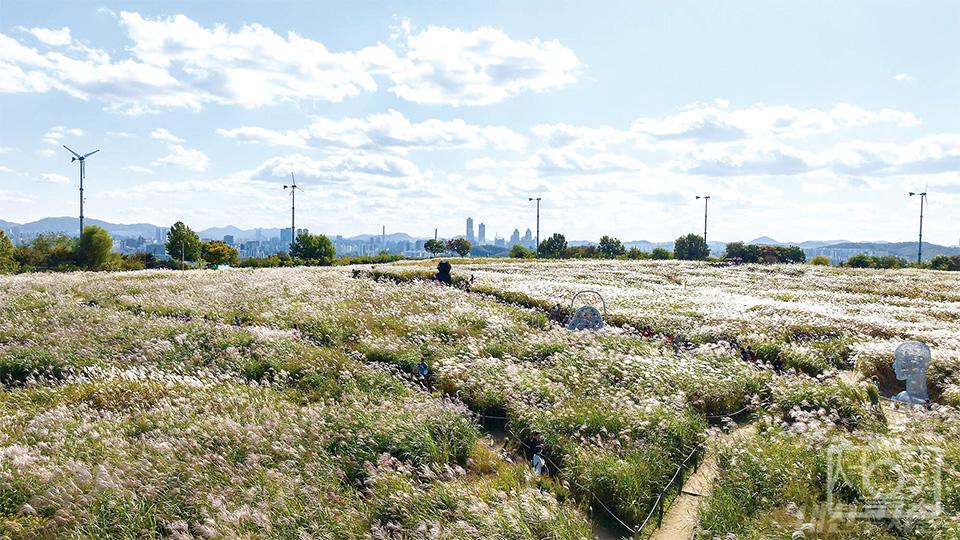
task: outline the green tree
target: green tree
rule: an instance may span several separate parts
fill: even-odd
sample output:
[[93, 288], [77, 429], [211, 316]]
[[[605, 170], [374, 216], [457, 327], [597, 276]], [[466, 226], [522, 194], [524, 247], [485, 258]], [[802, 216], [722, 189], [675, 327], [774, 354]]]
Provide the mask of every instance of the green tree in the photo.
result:
[[454, 252], [464, 258], [470, 251], [472, 247], [471, 243], [464, 238], [457, 238], [447, 242], [446, 249], [449, 251]]
[[532, 258], [536, 255], [532, 251], [519, 244], [514, 244], [511, 248], [509, 253], [511, 258], [516, 258], [523, 259]]
[[726, 249], [725, 258], [740, 258], [745, 263], [756, 263], [761, 261], [761, 252], [760, 247], [752, 244], [748, 245], [741, 242], [731, 242], [726, 245]]
[[624, 255], [626, 251], [620, 240], [617, 238], [604, 235], [600, 239], [599, 244], [597, 247], [597, 251], [604, 257], [609, 258], [613, 258]]
[[562, 257], [567, 249], [567, 242], [563, 234], [555, 233], [552, 236], [542, 241], [539, 246], [539, 255], [548, 258], [558, 258]]
[[862, 254], [853, 255], [846, 260], [846, 265], [855, 268], [873, 268], [875, 264], [874, 258], [868, 255], [860, 253]]
[[874, 264], [876, 268], [888, 269], [905, 268], [909, 266], [909, 262], [902, 258], [891, 255], [874, 258]]
[[803, 263], [806, 261], [806, 257], [802, 249], [798, 246], [776, 246], [774, 252], [777, 256], [778, 262], [785, 263]]
[[648, 259], [652, 257], [649, 253], [642, 251], [636, 247], [632, 247], [626, 254], [627, 258], [633, 260]]
[[76, 243], [75, 239], [64, 234], [39, 234], [27, 245], [17, 246], [14, 251], [14, 257], [22, 271], [32, 271], [38, 269], [48, 269], [62, 271], [68, 271], [76, 268]]
[[830, 266], [830, 260], [826, 257], [822, 255], [818, 255], [813, 257], [810, 261], [810, 265], [821, 266]]
[[702, 236], [693, 233], [683, 236], [676, 239], [674, 249], [674, 257], [683, 260], [704, 260], [709, 256], [710, 250]]
[[177, 221], [170, 229], [165, 247], [168, 255], [173, 259], [177, 261], [197, 261], [201, 260], [201, 242], [199, 236], [181, 221]]
[[562, 255], [563, 258], [573, 258], [577, 259], [596, 258], [600, 257], [597, 247], [589, 245], [583, 245], [581, 246], [572, 246], [567, 248]]
[[444, 242], [436, 239], [429, 239], [424, 244], [424, 250], [432, 254], [434, 257], [446, 250], [446, 246]]
[[666, 249], [661, 247], [655, 247], [651, 252], [651, 258], [655, 260], [664, 260], [673, 258], [673, 253]]
[[960, 271], [960, 255], [949, 256], [943, 255], [937, 255], [931, 259], [929, 265], [931, 269], [946, 271]]
[[83, 268], [90, 270], [96, 270], [103, 269], [109, 261], [113, 245], [113, 241], [108, 232], [102, 227], [95, 225], [85, 226], [77, 245], [77, 262]]
[[0, 274], [13, 273], [17, 272], [19, 269], [19, 264], [14, 257], [14, 246], [3, 230], [0, 230]]
[[294, 258], [302, 261], [306, 264], [311, 265], [327, 266], [332, 265], [336, 252], [335, 248], [331, 240], [324, 235], [316, 235], [308, 233], [302, 233], [297, 235], [296, 241], [291, 246], [290, 256]]
[[201, 256], [203, 260], [210, 264], [227, 264], [236, 266], [238, 263], [238, 251], [234, 248], [222, 241], [203, 242], [201, 249]]

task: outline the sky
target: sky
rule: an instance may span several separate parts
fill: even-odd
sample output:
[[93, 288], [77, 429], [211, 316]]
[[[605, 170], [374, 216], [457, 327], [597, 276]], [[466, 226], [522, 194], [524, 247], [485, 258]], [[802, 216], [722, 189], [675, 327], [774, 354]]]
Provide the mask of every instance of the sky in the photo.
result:
[[923, 239], [952, 246], [960, 243], [960, 2], [818, 1], [438, 2], [270, 2], [216, 1], [58, 2], [0, 0], [0, 219], [22, 223], [48, 216], [74, 216], [79, 213], [78, 170], [64, 144], [83, 154], [100, 148], [87, 163], [85, 216], [121, 223], [186, 223], [196, 230], [214, 226], [283, 227], [290, 221], [289, 178], [297, 176], [297, 226], [334, 235], [400, 231], [419, 236], [463, 234], [467, 216], [486, 224], [488, 237], [535, 227], [535, 208], [529, 197], [541, 197], [541, 236], [560, 231], [569, 239], [595, 240], [605, 233], [627, 240], [668, 240], [703, 228], [703, 202], [696, 195], [710, 195], [708, 239], [729, 241], [768, 236], [781, 241], [820, 239], [915, 241], [921, 202], [907, 192], [928, 189]]

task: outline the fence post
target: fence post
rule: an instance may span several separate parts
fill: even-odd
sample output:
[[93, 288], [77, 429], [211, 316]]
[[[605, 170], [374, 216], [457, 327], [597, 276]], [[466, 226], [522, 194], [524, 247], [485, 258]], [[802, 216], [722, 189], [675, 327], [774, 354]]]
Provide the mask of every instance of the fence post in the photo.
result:
[[658, 517], [657, 525], [658, 529], [662, 524], [663, 514], [663, 505], [658, 503], [658, 509], [657, 507]]

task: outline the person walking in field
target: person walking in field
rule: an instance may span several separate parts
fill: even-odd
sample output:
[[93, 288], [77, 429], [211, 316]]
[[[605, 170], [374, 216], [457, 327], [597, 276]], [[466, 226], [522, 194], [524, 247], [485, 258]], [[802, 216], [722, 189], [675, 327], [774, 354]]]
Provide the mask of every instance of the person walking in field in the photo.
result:
[[422, 358], [417, 366], [417, 373], [422, 379], [426, 380], [429, 374], [429, 365]]
[[532, 459], [532, 463], [535, 473], [539, 476], [545, 475], [549, 472], [547, 467], [547, 463], [543, 454], [543, 446], [541, 445], [536, 448]]

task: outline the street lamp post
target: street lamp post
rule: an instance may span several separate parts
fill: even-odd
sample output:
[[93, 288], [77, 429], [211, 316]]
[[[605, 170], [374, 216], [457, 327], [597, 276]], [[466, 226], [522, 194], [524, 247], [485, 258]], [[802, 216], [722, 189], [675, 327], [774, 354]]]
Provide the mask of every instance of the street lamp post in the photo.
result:
[[705, 244], [707, 239], [707, 231], [708, 209], [708, 205], [710, 197], [709, 195], [701, 196], [697, 195], [696, 198], [697, 200], [704, 199], [705, 208], [704, 213], [704, 234], [703, 236]]
[[541, 197], [535, 197], [537, 198], [530, 197], [527, 201], [536, 201], [536, 248], [537, 258], [540, 254], [539, 225], [540, 217], [539, 219], [540, 209], [540, 205]]
[[915, 195], [919, 196], [921, 201], [920, 212], [920, 225], [919, 230], [918, 253], [918, 257], [917, 259], [918, 265], [922, 263], [922, 242], [923, 220], [924, 203], [927, 195], [926, 191], [920, 193], [908, 192], [911, 197]]

